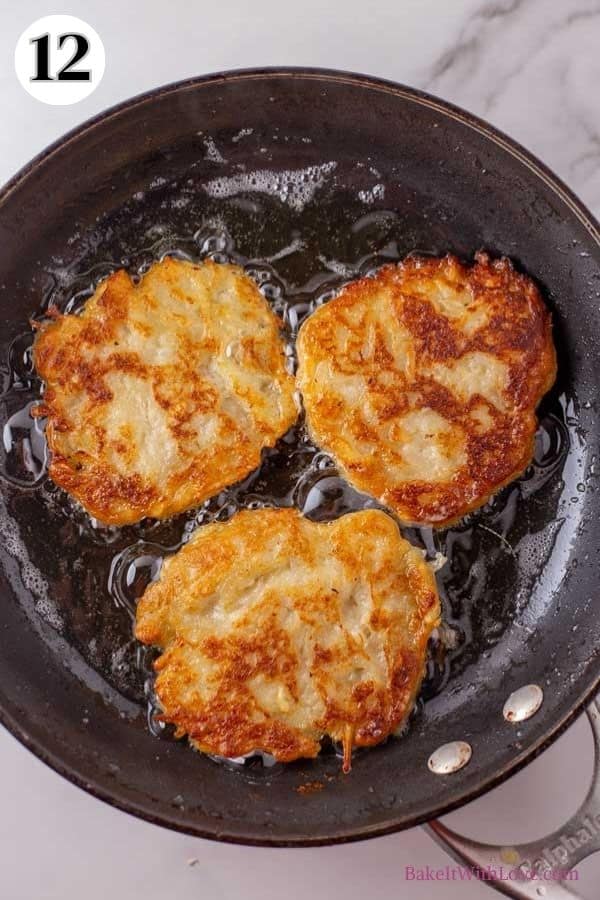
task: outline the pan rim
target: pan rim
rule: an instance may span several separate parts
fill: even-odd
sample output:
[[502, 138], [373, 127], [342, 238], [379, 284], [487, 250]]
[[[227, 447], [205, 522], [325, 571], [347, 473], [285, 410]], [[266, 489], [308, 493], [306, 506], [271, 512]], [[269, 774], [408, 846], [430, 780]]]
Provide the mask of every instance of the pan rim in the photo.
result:
[[[336, 83], [390, 94], [429, 108], [474, 130], [510, 154], [542, 181], [568, 208], [600, 247], [600, 223], [567, 185], [533, 154], [501, 131], [475, 115], [424, 91], [383, 78], [329, 68], [294, 66], [272, 66], [221, 71], [177, 81], [146, 91], [112, 106], [80, 124], [49, 145], [18, 171], [0, 190], [0, 213], [5, 200], [35, 171], [80, 138], [122, 114], [163, 97], [202, 88], [214, 84], [275, 77]], [[447, 814], [486, 793], [506, 780], [530, 762], [559, 737], [582, 712], [600, 686], [600, 672], [583, 688], [569, 710], [529, 746], [490, 776], [480, 779], [477, 784], [464, 790], [453, 800], [407, 817], [395, 817], [384, 823], [352, 826], [332, 836], [304, 836], [272, 837], [243, 829], [229, 832], [216, 826], [211, 830], [199, 825], [184, 822], [166, 812], [152, 812], [147, 805], [121, 796], [101, 783], [84, 778], [76, 768], [60, 759], [35, 738], [0, 704], [0, 722], [19, 742], [53, 770], [94, 797], [148, 822], [198, 837], [234, 844], [269, 847], [309, 847], [340, 844], [382, 836], [410, 828]]]

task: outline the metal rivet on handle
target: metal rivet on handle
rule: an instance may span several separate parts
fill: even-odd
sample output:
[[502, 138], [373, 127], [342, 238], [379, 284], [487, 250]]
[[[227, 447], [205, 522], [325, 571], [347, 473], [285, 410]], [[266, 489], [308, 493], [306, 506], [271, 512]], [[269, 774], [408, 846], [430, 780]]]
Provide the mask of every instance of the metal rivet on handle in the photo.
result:
[[454, 741], [441, 746], [430, 755], [428, 762], [428, 767], [433, 774], [442, 775], [452, 774], [463, 768], [470, 760], [472, 753], [472, 749], [470, 745], [463, 741]]
[[504, 705], [503, 710], [504, 718], [511, 723], [524, 721], [530, 718], [538, 711], [542, 704], [544, 696], [541, 688], [535, 684], [528, 684], [511, 693]]

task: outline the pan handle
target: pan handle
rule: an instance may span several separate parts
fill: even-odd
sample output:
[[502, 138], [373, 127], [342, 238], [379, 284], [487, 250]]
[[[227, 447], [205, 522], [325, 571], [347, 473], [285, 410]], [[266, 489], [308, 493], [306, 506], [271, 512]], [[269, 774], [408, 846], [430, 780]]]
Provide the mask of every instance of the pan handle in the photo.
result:
[[[580, 900], [580, 896], [569, 888], [567, 874], [581, 861], [600, 849], [600, 695], [586, 709], [594, 737], [594, 771], [591, 785], [581, 806], [566, 824], [549, 835], [533, 841], [513, 846], [482, 843], [460, 835], [436, 820], [425, 826], [432, 837], [460, 863], [480, 872], [485, 882], [507, 896], [521, 900]], [[565, 878], [557, 880], [564, 872]]]

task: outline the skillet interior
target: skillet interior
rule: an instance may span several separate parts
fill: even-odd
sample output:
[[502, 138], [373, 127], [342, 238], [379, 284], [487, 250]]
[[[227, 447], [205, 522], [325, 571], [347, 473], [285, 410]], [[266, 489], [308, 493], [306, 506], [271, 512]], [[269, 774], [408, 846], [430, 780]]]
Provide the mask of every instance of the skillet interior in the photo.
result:
[[[452, 560], [441, 573], [447, 615], [459, 637], [459, 651], [432, 665], [424, 702], [404, 739], [356, 756], [351, 776], [344, 777], [334, 754], [280, 768], [234, 770], [195, 755], [185, 745], [150, 735], [142, 686], [131, 645], [120, 656], [112, 651], [128, 644], [130, 624], [126, 608], [145, 573], [130, 574], [131, 595], [111, 597], [106, 588], [111, 558], [137, 538], [171, 547], [181, 534], [181, 523], [151, 527], [126, 537], [96, 532], [41, 481], [36, 490], [15, 486], [13, 458], [3, 461], [14, 481], [2, 480], [2, 652], [0, 656], [0, 706], [4, 723], [31, 749], [72, 780], [133, 813], [208, 837], [259, 843], [316, 843], [357, 838], [413, 825], [472, 797], [520, 765], [558, 731], [596, 685], [600, 668], [594, 649], [600, 636], [594, 576], [600, 549], [594, 451], [598, 441], [596, 346], [600, 335], [600, 255], [595, 224], [566, 190], [522, 151], [481, 123], [439, 102], [392, 84], [315, 70], [219, 75], [164, 89], [117, 109], [73, 134], [15, 178], [0, 198], [0, 344], [13, 347], [6, 366], [3, 423], [35, 394], [26, 358], [27, 318], [45, 304], [84, 300], [93, 282], [121, 264], [135, 271], [166, 251], [231, 255], [249, 263], [277, 304], [287, 297], [296, 311], [356, 272], [415, 250], [471, 257], [482, 245], [494, 255], [506, 254], [538, 281], [554, 313], [560, 368], [559, 384], [542, 409], [545, 425], [536, 466], [519, 488], [508, 489], [491, 507], [439, 540]], [[440, 743], [460, 737], [474, 746], [471, 764], [452, 778], [439, 779], [427, 771], [427, 757]], [[503, 722], [502, 707], [510, 691], [532, 681], [546, 691], [542, 710], [517, 730]], [[269, 492], [283, 498], [288, 483], [274, 471]], [[268, 197], [247, 174], [267, 169]], [[340, 513], [347, 498], [337, 495], [322, 514]], [[294, 252], [272, 259], [296, 240], [305, 243]], [[297, 787], [317, 781], [323, 789], [299, 793]], [[427, 544], [427, 534], [408, 535]]]

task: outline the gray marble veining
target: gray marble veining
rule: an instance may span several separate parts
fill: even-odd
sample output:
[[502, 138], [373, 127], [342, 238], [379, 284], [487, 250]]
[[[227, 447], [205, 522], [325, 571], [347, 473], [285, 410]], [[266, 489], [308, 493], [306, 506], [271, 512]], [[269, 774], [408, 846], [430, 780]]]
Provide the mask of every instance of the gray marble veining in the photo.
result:
[[[13, 50], [19, 34], [35, 19], [63, 6], [43, 0], [0, 3], [0, 184], [38, 152], [69, 129], [112, 104], [157, 85], [211, 71], [262, 65], [311, 65], [367, 72], [430, 91], [482, 116], [525, 145], [551, 167], [600, 215], [600, 0], [369, 0], [306, 0], [295, 4], [272, 0], [223, 0], [211, 4], [196, 0], [77, 0], [67, 8], [93, 25], [104, 41], [108, 61], [103, 82], [93, 95], [74, 107], [45, 107], [24, 93], [13, 71]], [[205, 842], [152, 827], [105, 806], [58, 777], [0, 729], [0, 785], [7, 814], [0, 821], [0, 844], [3, 848], [2, 895], [17, 900], [43, 896], [45, 900], [103, 900], [114, 895], [158, 900], [168, 894], [184, 900], [206, 896], [214, 900], [273, 900], [280, 897], [325, 900], [339, 893], [347, 900], [400, 896], [416, 900], [484, 900], [495, 895], [481, 882], [418, 883], [405, 881], [405, 866], [447, 866], [449, 858], [419, 829], [360, 844], [302, 851], [234, 847]], [[591, 772], [592, 743], [586, 723], [580, 720], [548, 751], [495, 791], [451, 815], [447, 824], [483, 840], [526, 840], [556, 826], [584, 795]], [[597, 898], [600, 854], [582, 869], [580, 889], [587, 896]]]
[[600, 2], [593, 0], [578, 2], [554, 2], [550, 0], [508, 0], [482, 4], [465, 22], [450, 45], [431, 65], [421, 82], [424, 89], [466, 107], [499, 127], [535, 153], [574, 189], [596, 214], [600, 214], [600, 104], [598, 90], [600, 82]]

